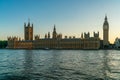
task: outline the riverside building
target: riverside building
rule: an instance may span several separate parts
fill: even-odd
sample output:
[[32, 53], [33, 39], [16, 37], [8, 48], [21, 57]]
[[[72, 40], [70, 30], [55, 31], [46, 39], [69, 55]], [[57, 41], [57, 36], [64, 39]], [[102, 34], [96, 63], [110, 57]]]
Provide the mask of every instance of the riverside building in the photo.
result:
[[[93, 32], [93, 37], [91, 37], [89, 32], [87, 33], [82, 33], [80, 38], [76, 38], [75, 36], [72, 37], [71, 35], [70, 37], [66, 36], [63, 39], [62, 34], [58, 34], [56, 30], [56, 26], [54, 25], [53, 31], [52, 34], [52, 38], [49, 31], [47, 35], [46, 33], [44, 38], [42, 38], [38, 35], [35, 35], [33, 40], [33, 23], [31, 26], [29, 21], [28, 23], [27, 26], [25, 22], [24, 27], [24, 39], [26, 40], [21, 40], [21, 38], [15, 37], [8, 37], [8, 44], [7, 48], [16, 49], [99, 49], [101, 47], [101, 43], [100, 43], [101, 41], [99, 37], [99, 32], [95, 33], [97, 32]], [[108, 34], [109, 26], [107, 21], [107, 17], [105, 17], [105, 21], [103, 25], [103, 45], [107, 45], [109, 44], [108, 37], [109, 35]]]
[[109, 24], [107, 20], [107, 16], [105, 16], [105, 18], [103, 26], [103, 46], [104, 48], [109, 46], [110, 42], [109, 44]]

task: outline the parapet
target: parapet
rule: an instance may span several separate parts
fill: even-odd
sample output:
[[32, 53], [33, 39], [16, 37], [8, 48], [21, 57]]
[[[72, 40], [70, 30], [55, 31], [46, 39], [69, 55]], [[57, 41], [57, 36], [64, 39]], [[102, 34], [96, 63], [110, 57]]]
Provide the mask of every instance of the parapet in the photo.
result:
[[21, 40], [20, 36], [19, 38], [15, 36], [13, 37], [11, 37], [11, 36], [7, 38], [9, 42], [10, 41], [21, 41]]

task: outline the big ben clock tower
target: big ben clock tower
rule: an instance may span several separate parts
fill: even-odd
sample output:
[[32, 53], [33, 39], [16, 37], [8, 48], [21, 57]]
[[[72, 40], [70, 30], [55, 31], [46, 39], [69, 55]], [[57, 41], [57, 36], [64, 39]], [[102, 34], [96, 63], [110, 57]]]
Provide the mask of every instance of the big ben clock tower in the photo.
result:
[[109, 24], [107, 20], [107, 16], [105, 16], [105, 20], [103, 26], [103, 44], [104, 46], [108, 46], [109, 44]]

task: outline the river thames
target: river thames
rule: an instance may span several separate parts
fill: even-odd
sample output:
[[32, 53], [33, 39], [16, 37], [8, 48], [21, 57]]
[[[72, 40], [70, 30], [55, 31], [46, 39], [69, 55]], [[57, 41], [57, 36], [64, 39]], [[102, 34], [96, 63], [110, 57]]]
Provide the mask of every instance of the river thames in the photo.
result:
[[9, 50], [1, 49], [0, 52], [0, 80], [120, 80], [120, 51], [118, 50]]

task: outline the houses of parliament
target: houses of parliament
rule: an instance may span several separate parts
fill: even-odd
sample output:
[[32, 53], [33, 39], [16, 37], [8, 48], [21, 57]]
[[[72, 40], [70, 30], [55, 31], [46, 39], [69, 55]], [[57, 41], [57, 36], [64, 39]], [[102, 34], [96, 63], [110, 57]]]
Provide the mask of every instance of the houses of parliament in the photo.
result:
[[[58, 34], [57, 29], [56, 31], [56, 27], [55, 24], [53, 30], [52, 34], [52, 38], [49, 31], [47, 35], [46, 33], [44, 38], [40, 38], [40, 36], [38, 35], [33, 36], [33, 24], [29, 24], [31, 23], [29, 21], [28, 24], [24, 23], [24, 40], [21, 40], [21, 38], [15, 37], [8, 37], [8, 44], [7, 48], [14, 49], [101, 49], [99, 48], [105, 46], [109, 45], [109, 24], [107, 20], [107, 16], [105, 16], [105, 19], [103, 25], [103, 39], [102, 41], [99, 37], [99, 32], [93, 32], [93, 37], [91, 37], [89, 32], [87, 33], [82, 33], [80, 38], [76, 38], [75, 36], [71, 37], [66, 36], [65, 35], [63, 39], [62, 34]], [[34, 36], [34, 40], [33, 38]]]

